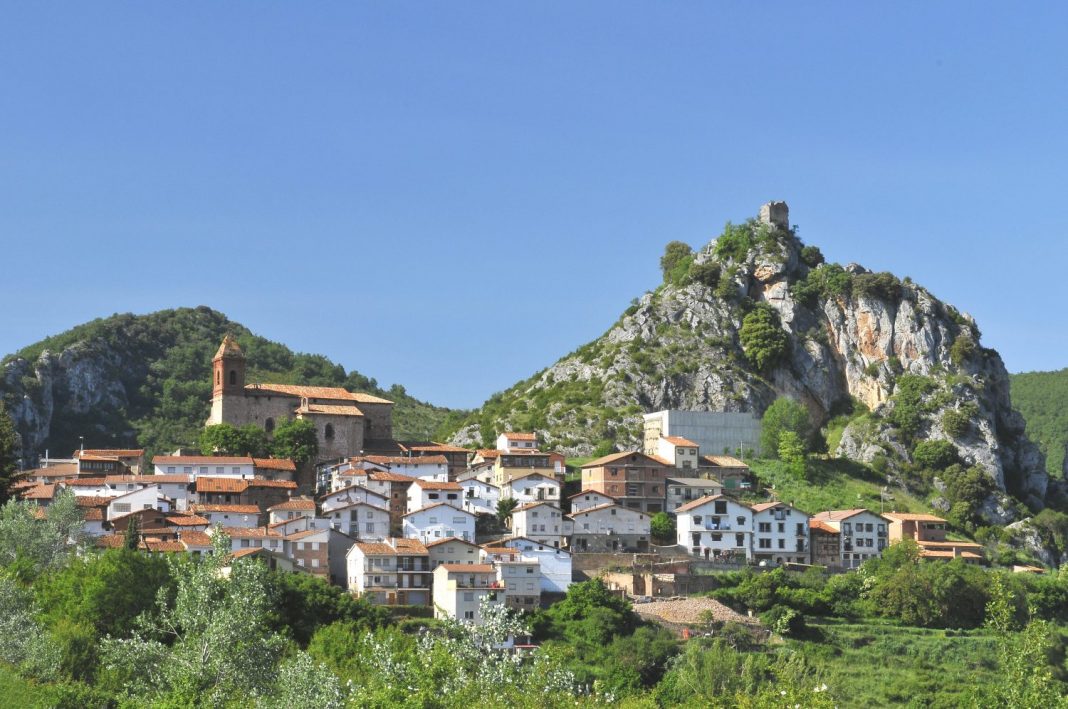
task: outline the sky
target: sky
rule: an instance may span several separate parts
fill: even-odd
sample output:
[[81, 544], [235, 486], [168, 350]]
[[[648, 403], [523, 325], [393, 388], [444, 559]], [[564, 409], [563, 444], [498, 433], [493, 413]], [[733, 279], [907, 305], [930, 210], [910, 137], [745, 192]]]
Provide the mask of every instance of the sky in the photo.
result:
[[93, 318], [204, 304], [295, 350], [318, 353], [438, 405], [472, 407], [603, 333], [635, 297], [660, 283], [658, 259], [671, 239], [699, 247], [770, 200], [786, 200], [803, 241], [819, 246], [828, 259], [910, 277], [979, 320], [984, 345], [1000, 351], [1010, 372], [1068, 367], [1068, 320], [1061, 299], [1068, 244], [1062, 205], [1068, 178], [1068, 4], [1010, 3], [406, 2], [0, 3], [0, 353], [9, 352]]

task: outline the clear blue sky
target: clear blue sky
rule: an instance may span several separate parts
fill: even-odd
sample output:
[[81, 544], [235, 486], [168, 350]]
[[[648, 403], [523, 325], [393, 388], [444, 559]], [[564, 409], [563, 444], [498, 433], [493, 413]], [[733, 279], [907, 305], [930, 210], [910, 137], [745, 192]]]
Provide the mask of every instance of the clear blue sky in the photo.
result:
[[1063, 282], [1068, 254], [1064, 208], [1068, 171], [1068, 6], [1000, 3], [434, 3], [256, 3], [4, 3], [0, 10], [0, 348], [5, 353], [98, 316], [205, 304], [294, 349], [319, 353], [440, 405], [472, 406], [602, 333], [634, 297], [659, 282], [658, 259], [670, 239], [703, 245], [729, 220], [743, 220], [769, 199], [786, 199], [802, 236], [832, 259], [908, 275], [978, 319], [986, 345], [1000, 350], [1011, 372], [1068, 366]]

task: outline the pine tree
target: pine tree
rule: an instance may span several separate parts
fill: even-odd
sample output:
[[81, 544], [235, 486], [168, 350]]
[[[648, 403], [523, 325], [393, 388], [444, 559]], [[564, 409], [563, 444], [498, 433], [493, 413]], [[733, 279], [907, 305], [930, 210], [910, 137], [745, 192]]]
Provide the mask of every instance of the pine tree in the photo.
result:
[[139, 548], [141, 535], [140, 524], [140, 517], [137, 515], [131, 515], [125, 532], [123, 545], [125, 549], [134, 550]]

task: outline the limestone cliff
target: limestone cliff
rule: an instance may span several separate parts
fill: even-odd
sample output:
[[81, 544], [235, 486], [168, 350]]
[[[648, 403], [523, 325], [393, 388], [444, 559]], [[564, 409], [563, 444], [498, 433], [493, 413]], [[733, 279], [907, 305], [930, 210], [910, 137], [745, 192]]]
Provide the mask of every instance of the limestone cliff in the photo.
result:
[[[984, 512], [989, 521], [1009, 522], [1016, 513], [1006, 491], [1036, 508], [1043, 504], [1049, 481], [1041, 454], [1023, 433], [1023, 421], [1010, 404], [1008, 375], [997, 352], [980, 346], [980, 333], [974, 322], [921, 287], [888, 274], [874, 274], [860, 266], [826, 264], [816, 248], [804, 247], [780, 214], [727, 227], [723, 235], [695, 253], [681, 256], [665, 273], [665, 284], [637, 299], [608, 332], [529, 379], [490, 399], [453, 438], [461, 444], [487, 440], [495, 429], [538, 429], [547, 444], [580, 456], [611, 443], [620, 448], [638, 446], [642, 413], [663, 409], [763, 412], [779, 395], [802, 400], [821, 423], [842, 411], [871, 409], [847, 427], [836, 453], [865, 462], [882, 461], [890, 471], [910, 457], [910, 442], [930, 438], [952, 440], [965, 464], [982, 466], [1001, 493], [992, 495]], [[921, 392], [915, 400], [903, 401], [902, 384]], [[762, 347], [771, 359], [758, 367]]]

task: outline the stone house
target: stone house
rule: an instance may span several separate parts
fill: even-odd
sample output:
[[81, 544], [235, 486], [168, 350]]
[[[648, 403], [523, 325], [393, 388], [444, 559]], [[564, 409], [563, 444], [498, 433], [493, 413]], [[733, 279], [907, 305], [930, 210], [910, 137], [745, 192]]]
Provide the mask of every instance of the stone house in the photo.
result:
[[613, 504], [607, 504], [572, 512], [573, 528], [570, 545], [571, 550], [575, 552], [648, 552], [650, 539], [650, 517], [646, 513]]
[[593, 490], [618, 499], [619, 505], [651, 515], [664, 509], [666, 476], [676, 469], [664, 460], [655, 456], [633, 451], [612, 454], [589, 462], [582, 466], [582, 491]]

